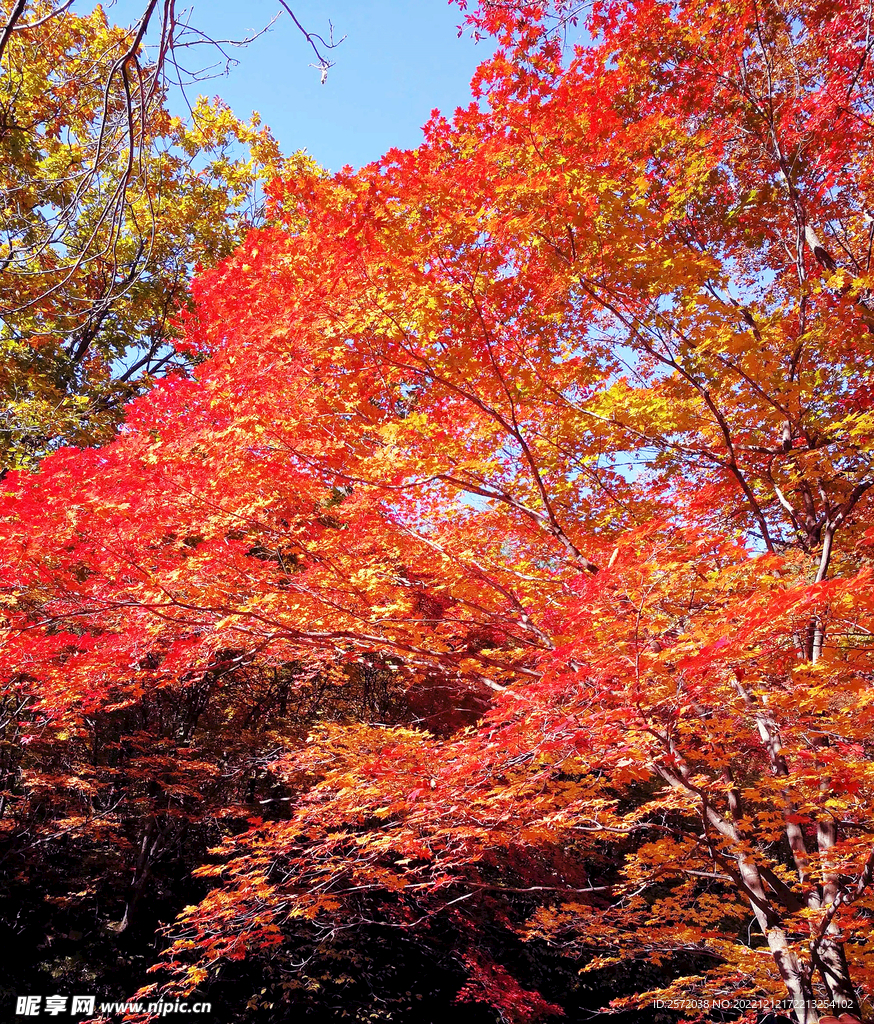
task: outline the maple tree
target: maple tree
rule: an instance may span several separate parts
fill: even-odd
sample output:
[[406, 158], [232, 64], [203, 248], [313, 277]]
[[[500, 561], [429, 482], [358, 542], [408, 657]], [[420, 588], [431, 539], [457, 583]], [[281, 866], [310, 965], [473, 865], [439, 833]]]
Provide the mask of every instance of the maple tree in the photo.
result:
[[[563, 1007], [501, 962], [511, 936], [579, 955], [590, 973], [641, 960], [662, 974], [613, 1001], [616, 1011], [683, 997], [683, 1019], [708, 1019], [718, 998], [752, 1021], [754, 1006], [783, 999], [803, 1024], [816, 1024], [824, 1005], [862, 1017], [874, 1000], [872, 789], [872, 301], [870, 12], [856, 3], [605, 2], [585, 14], [590, 42], [565, 55], [559, 30], [581, 15], [571, 4], [483, 4], [468, 19], [501, 46], [473, 80], [474, 102], [450, 122], [435, 113], [420, 148], [329, 179], [304, 173], [271, 184], [274, 226], [253, 232], [229, 259], [197, 279], [184, 341], [208, 355], [192, 379], [172, 378], [128, 407], [121, 437], [101, 450], [57, 452], [35, 476], [7, 481], [3, 528], [12, 729], [4, 826], [13, 846], [35, 806], [34, 763], [97, 749], [95, 720], [204, 692], [202, 719], [160, 733], [175, 767], [143, 759], [137, 778], [160, 777], [156, 830], [207, 790], [223, 735], [249, 698], [275, 728], [262, 764], [277, 788], [244, 827], [214, 827], [221, 840], [193, 873], [213, 886], [176, 919], [161, 961], [169, 991], [191, 991], [249, 957], [269, 957], [296, 941], [384, 927], [434, 943], [447, 935], [469, 978], [457, 995], [518, 1022], [561, 1013]], [[311, 718], [294, 730], [276, 710], [277, 678], [318, 705], [368, 672], [390, 683], [398, 711]], [[39, 811], [39, 829], [68, 828], [85, 844], [114, 812], [109, 792], [86, 790], [82, 755], [65, 775], [50, 773], [60, 809]]]

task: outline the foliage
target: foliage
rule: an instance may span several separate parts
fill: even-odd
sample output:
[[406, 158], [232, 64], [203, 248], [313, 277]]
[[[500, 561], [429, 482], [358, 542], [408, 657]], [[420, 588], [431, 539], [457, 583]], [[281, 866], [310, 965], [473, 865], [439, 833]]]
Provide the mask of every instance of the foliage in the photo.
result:
[[[644, 961], [661, 971], [614, 1000], [617, 1011], [680, 996], [693, 1002], [684, 1019], [708, 1019], [706, 1000], [789, 1001], [800, 1023], [816, 1024], [822, 1004], [868, 1013], [874, 996], [872, 798], [872, 473], [871, 190], [869, 12], [850, 0], [813, 6], [605, 0], [587, 18], [592, 41], [567, 60], [542, 6], [486, 4], [470, 17], [504, 47], [476, 75], [473, 103], [450, 122], [435, 114], [420, 148], [328, 180], [314, 175], [271, 185], [277, 226], [253, 232], [229, 259], [198, 279], [185, 342], [211, 354], [191, 380], [173, 378], [129, 406], [122, 436], [101, 451], [62, 451], [10, 487], [3, 526], [9, 629], [4, 655], [14, 686], [18, 754], [38, 742], [64, 758], [95, 716], [201, 688], [229, 658], [248, 671], [341, 681], [354, 666], [397, 678], [399, 716], [317, 723], [305, 744], [289, 734], [265, 762], [289, 806], [228, 829], [194, 876], [213, 881], [203, 898], [182, 910], [161, 961], [169, 991], [192, 991], [249, 958], [281, 957], [296, 939], [383, 928], [429, 943], [447, 935], [469, 978], [458, 994], [512, 1022], [553, 1015], [565, 1008], [506, 951], [514, 939], [558, 946], [595, 972]], [[16, 769], [6, 822], [13, 844], [34, 804], [35, 786]], [[85, 828], [112, 806], [105, 795], [89, 806], [78, 766], [66, 782]], [[169, 808], [208, 790], [209, 767], [197, 767], [185, 793], [168, 792]], [[203, 720], [200, 743], [222, 735]]]
[[[0, 281], [3, 416], [0, 458], [6, 467], [25, 466], [61, 443], [86, 445], [110, 438], [123, 404], [156, 376], [185, 366], [190, 357], [176, 347], [176, 317], [189, 304], [189, 280], [196, 266], [210, 267], [227, 255], [260, 216], [260, 183], [309, 162], [299, 154], [285, 162], [270, 132], [254, 114], [249, 123], [238, 120], [220, 99], [197, 98], [188, 124], [167, 110], [166, 66], [143, 53], [139, 23], [128, 30], [111, 24], [100, 6], [82, 16], [44, 0], [33, 4], [4, 43], [0, 84], [0, 190], [3, 194]], [[0, 10], [4, 24], [14, 8], [6, 2]]]

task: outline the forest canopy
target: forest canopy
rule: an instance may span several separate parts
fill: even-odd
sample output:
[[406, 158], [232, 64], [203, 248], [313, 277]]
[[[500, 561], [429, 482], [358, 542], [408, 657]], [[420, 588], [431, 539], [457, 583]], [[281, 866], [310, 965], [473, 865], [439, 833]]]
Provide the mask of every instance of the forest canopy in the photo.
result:
[[763, 1007], [784, 1007], [801, 1024], [873, 1013], [874, 593], [872, 582], [874, 243], [872, 12], [858, 1], [601, 0], [588, 6], [484, 2], [464, 13], [469, 28], [499, 44], [473, 79], [471, 102], [450, 120], [434, 112], [420, 146], [329, 177], [299, 162], [268, 184], [265, 223], [194, 281], [179, 331], [193, 362], [126, 405], [118, 434], [100, 447], [66, 447], [6, 479], [0, 514], [6, 691], [0, 764], [5, 865], [0, 910], [10, 933], [33, 938], [52, 906], [64, 941], [41, 970], [68, 987], [84, 978], [83, 955], [101, 959], [100, 985], [136, 984], [144, 998], [204, 995], [225, 1020], [286, 1019], [292, 1013], [393, 1021], [578, 1019], [605, 1006], [631, 1020], [756, 1020]]

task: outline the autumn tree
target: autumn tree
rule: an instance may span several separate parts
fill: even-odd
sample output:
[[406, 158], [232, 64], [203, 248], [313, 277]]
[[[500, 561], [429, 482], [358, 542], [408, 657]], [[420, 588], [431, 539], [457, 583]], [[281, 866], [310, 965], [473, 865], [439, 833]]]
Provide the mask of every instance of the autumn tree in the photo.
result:
[[[501, 44], [473, 81], [474, 102], [451, 122], [435, 114], [419, 148], [329, 180], [313, 175], [271, 185], [275, 226], [252, 232], [230, 258], [198, 279], [185, 343], [210, 354], [190, 381], [174, 377], [128, 407], [122, 436], [101, 451], [64, 450], [8, 489], [3, 530], [9, 635], [4, 651], [20, 738], [62, 750], [89, 715], [166, 690], [183, 694], [207, 678], [227, 650], [266, 673], [294, 664], [325, 676], [359, 664], [396, 674], [409, 702], [468, 695], [464, 712], [383, 722], [325, 723], [269, 761], [290, 807], [227, 836], [195, 875], [215, 879], [211, 892], [182, 912], [162, 960], [175, 992], [210, 983], [220, 966], [277, 953], [303, 923], [315, 934], [375, 926], [423, 936], [443, 921], [470, 976], [459, 995], [520, 1021], [562, 1012], [559, 1005], [508, 970], [489, 928], [579, 953], [589, 971], [645, 960], [664, 972], [613, 1007], [634, 1009], [671, 996], [698, 1000], [684, 1019], [706, 1019], [717, 996], [745, 1008], [784, 1000], [802, 1024], [817, 1024], [822, 1006], [868, 1014], [874, 990], [872, 798], [871, 377], [871, 198], [869, 11], [851, 0], [818, 5], [602, 2], [586, 15], [590, 42], [567, 55], [555, 29], [575, 17], [569, 6], [485, 4], [469, 18]], [[27, 813], [32, 791], [18, 782], [16, 814]]]
[[[26, 464], [62, 443], [88, 444], [109, 439], [124, 403], [155, 377], [188, 365], [191, 355], [178, 349], [176, 319], [189, 302], [189, 281], [196, 266], [208, 267], [227, 255], [262, 214], [261, 185], [275, 175], [307, 162], [300, 154], [285, 161], [271, 133], [256, 116], [241, 122], [220, 99], [192, 98], [188, 122], [168, 110], [168, 89], [186, 83], [181, 56], [192, 66], [208, 41], [193, 26], [177, 24], [172, 13], [148, 2], [140, 19], [128, 29], [110, 24], [101, 7], [80, 16], [71, 3], [6, 3], [0, 10], [3, 28], [0, 52], [0, 188], [3, 196], [0, 274], [3, 416], [2, 462], [7, 468]], [[160, 31], [155, 50], [145, 48], [152, 21]], [[187, 85], [192, 94], [201, 78]]]

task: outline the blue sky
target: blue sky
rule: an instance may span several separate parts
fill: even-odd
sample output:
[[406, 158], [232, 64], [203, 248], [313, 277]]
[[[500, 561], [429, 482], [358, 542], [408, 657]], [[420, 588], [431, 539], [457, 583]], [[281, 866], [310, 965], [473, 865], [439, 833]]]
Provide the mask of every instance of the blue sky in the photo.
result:
[[[469, 103], [469, 81], [477, 65], [490, 55], [489, 43], [474, 44], [467, 34], [458, 39], [457, 28], [463, 16], [458, 7], [441, 0], [289, 0], [289, 5], [306, 29], [327, 36], [329, 18], [334, 24], [335, 38], [348, 37], [331, 55], [336, 62], [323, 86], [318, 71], [308, 66], [315, 58], [305, 39], [284, 12], [271, 30], [244, 49], [233, 51], [240, 64], [227, 75], [191, 90], [221, 96], [241, 118], [256, 109], [287, 153], [303, 147], [325, 168], [335, 171], [348, 164], [358, 168], [393, 147], [412, 148], [421, 140], [421, 128], [435, 107], [450, 116], [458, 106]], [[239, 38], [266, 25], [280, 8], [275, 0], [203, 0], [195, 4], [191, 23], [215, 38]], [[116, 4], [103, 3], [110, 20], [127, 24], [142, 10], [142, 0], [117, 0]], [[185, 106], [177, 96], [172, 104], [181, 115]], [[201, 62], [212, 60], [205, 49], [198, 54]], [[186, 7], [184, 0], [177, 0], [177, 11]]]

